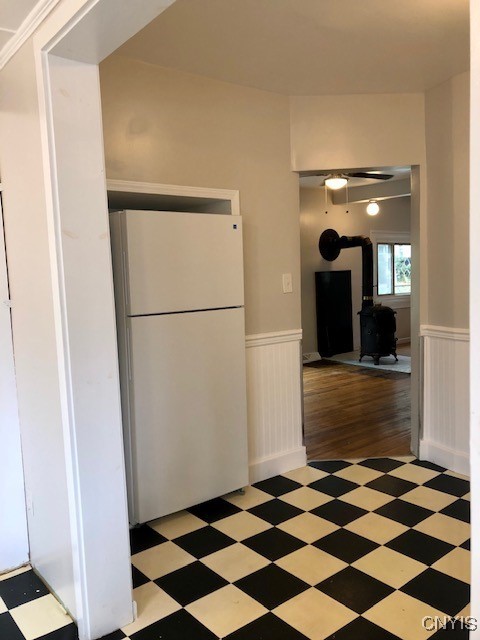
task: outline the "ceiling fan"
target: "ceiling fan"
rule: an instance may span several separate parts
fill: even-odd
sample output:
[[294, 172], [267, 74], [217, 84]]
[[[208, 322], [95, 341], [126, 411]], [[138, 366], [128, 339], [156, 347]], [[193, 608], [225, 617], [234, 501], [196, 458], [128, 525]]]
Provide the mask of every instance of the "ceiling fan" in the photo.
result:
[[394, 175], [375, 172], [349, 172], [343, 173], [343, 172], [328, 174], [319, 174], [324, 177], [324, 183], [328, 188], [336, 190], [345, 186], [350, 178], [357, 178], [383, 180], [383, 181], [391, 179]]

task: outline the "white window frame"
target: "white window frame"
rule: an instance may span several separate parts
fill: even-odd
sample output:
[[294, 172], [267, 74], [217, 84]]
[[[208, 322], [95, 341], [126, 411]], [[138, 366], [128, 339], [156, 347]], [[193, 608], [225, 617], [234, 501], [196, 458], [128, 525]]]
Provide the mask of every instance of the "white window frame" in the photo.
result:
[[378, 296], [378, 277], [377, 273], [378, 255], [378, 244], [411, 244], [410, 231], [394, 231], [372, 230], [369, 236], [373, 244], [374, 258], [374, 297], [375, 303], [381, 303], [394, 309], [411, 308], [411, 294], [395, 295], [386, 295]]

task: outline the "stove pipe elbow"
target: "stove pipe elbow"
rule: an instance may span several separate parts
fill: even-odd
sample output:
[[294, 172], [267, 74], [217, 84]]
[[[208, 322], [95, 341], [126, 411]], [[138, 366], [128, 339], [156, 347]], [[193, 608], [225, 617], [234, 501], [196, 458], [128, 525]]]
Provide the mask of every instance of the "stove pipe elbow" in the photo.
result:
[[361, 247], [362, 251], [362, 308], [373, 306], [373, 245], [369, 237], [363, 236], [340, 236], [334, 229], [327, 229], [321, 235], [319, 241], [319, 249], [320, 253], [324, 259], [331, 262], [337, 259], [342, 249], [357, 247]]

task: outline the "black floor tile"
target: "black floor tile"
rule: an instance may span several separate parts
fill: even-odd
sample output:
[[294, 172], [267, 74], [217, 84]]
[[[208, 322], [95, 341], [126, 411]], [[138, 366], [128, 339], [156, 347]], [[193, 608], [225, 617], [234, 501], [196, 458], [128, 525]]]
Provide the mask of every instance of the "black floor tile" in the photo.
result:
[[375, 513], [410, 527], [414, 526], [428, 517], [433, 515], [433, 511], [424, 508], [399, 499], [396, 499], [375, 510]]
[[367, 483], [365, 486], [392, 496], [398, 497], [418, 487], [418, 485], [412, 482], [389, 475], [384, 475]]
[[331, 475], [313, 482], [309, 486], [309, 487], [333, 497], [338, 497], [359, 487], [358, 484], [333, 475]]
[[457, 500], [440, 511], [443, 514], [457, 519], [462, 521], [466, 523], [470, 523], [470, 503], [468, 500], [460, 499]]
[[168, 540], [145, 523], [143, 525], [130, 529], [130, 536], [131, 554], [133, 555], [167, 541]]
[[312, 510], [313, 514], [325, 519], [338, 525], [339, 526], [344, 526], [364, 515], [369, 512], [361, 508], [347, 503], [337, 499], [335, 499]]
[[135, 567], [132, 564], [132, 579], [133, 587], [134, 589], [143, 585], [150, 581], [151, 580], [147, 577]]
[[347, 467], [353, 463], [341, 460], [326, 460], [324, 461], [312, 461], [307, 464], [312, 467], [316, 468], [323, 471], [327, 473], [334, 473]]
[[299, 488], [303, 486], [301, 484], [283, 476], [275, 476], [275, 477], [255, 483], [253, 486], [276, 497], [280, 496]]
[[234, 584], [239, 588], [268, 609], [271, 610], [309, 588], [309, 585], [293, 575], [274, 564], [271, 564], [266, 567], [239, 580]]
[[[78, 630], [76, 625], [72, 623], [38, 638], [35, 640], [78, 640]], [[99, 640], [122, 640], [126, 637], [125, 634], [120, 631], [116, 631], [103, 637]]]
[[0, 615], [0, 638], [3, 640], [25, 640], [24, 636], [20, 631], [10, 614], [7, 612]]
[[468, 481], [445, 474], [441, 474], [423, 484], [424, 486], [452, 495], [459, 497], [462, 497], [470, 491], [470, 484]]
[[34, 570], [30, 570], [13, 577], [0, 581], [0, 596], [5, 603], [8, 610], [33, 600], [49, 594], [49, 590], [33, 571]]
[[400, 640], [399, 636], [395, 636], [386, 630], [374, 624], [362, 617], [358, 617], [349, 624], [328, 637], [326, 640]]
[[276, 528], [271, 529], [251, 537], [243, 541], [244, 545], [264, 556], [272, 562], [306, 545], [305, 543], [293, 536]]
[[466, 550], [470, 551], [471, 548], [470, 539], [468, 540], [466, 540], [460, 547]]
[[205, 596], [227, 585], [227, 581], [202, 563], [197, 561], [162, 577], [154, 581], [161, 588], [184, 607], [188, 604]]
[[429, 640], [469, 640], [469, 626], [463, 620], [451, 620], [430, 637]]
[[218, 640], [218, 638], [209, 630], [186, 611], [183, 609], [129, 636], [131, 640]]
[[384, 545], [404, 555], [406, 555], [427, 565], [431, 565], [455, 548], [454, 546], [425, 534], [412, 529], [405, 532]]
[[226, 636], [224, 640], [308, 640], [305, 636], [281, 620], [273, 614], [269, 613], [259, 618], [231, 634]]
[[302, 510], [279, 499], [274, 499], [247, 510], [252, 514], [268, 522], [273, 525], [277, 525], [302, 513], [304, 513]]
[[320, 583], [316, 588], [338, 601], [359, 614], [363, 613], [392, 593], [394, 589], [380, 581], [350, 566], [349, 566]]
[[468, 584], [433, 569], [429, 568], [402, 587], [401, 591], [451, 616], [455, 616], [468, 604], [470, 596], [470, 589]]
[[430, 470], [437, 471], [440, 473], [446, 471], [446, 468], [440, 466], [434, 463], [424, 460], [415, 459], [410, 463], [412, 464], [423, 467]]
[[102, 637], [100, 640], [122, 640], [127, 637], [121, 630], [117, 630], [112, 633]]
[[241, 511], [241, 509], [227, 501], [220, 498], [216, 498], [190, 508], [187, 510], [192, 514], [208, 523], [211, 523], [235, 514]]
[[390, 458], [374, 458], [365, 460], [359, 463], [360, 465], [385, 473], [387, 473], [405, 464], [405, 462], [394, 460]]
[[235, 541], [220, 531], [212, 527], [205, 527], [196, 531], [184, 535], [175, 539], [175, 543], [183, 549], [195, 557], [200, 558], [225, 548], [235, 543]]
[[340, 529], [322, 538], [314, 543], [314, 546], [350, 564], [377, 548], [378, 544], [361, 536], [344, 529]]

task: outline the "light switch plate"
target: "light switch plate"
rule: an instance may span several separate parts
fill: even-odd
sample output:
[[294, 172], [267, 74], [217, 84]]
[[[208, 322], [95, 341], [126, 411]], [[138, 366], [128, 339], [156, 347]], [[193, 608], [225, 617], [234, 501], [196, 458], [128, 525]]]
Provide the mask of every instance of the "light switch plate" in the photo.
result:
[[282, 275], [283, 289], [283, 293], [293, 293], [292, 277], [291, 273], [287, 273]]

